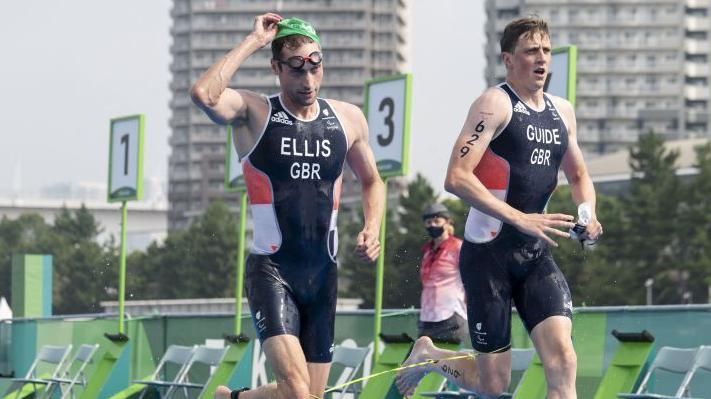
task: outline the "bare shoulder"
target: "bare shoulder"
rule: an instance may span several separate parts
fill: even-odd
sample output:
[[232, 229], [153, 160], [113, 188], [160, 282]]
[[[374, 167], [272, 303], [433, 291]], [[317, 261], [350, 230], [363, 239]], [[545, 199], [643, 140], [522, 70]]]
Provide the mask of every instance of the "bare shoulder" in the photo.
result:
[[345, 124], [345, 128], [350, 140], [351, 141], [357, 138], [367, 136], [367, 124], [366, 119], [361, 109], [355, 105], [347, 102], [330, 99], [325, 100], [331, 105], [338, 114], [341, 119], [341, 123]]
[[567, 99], [557, 96], [548, 94], [549, 97], [558, 111], [562, 117], [565, 125], [568, 131], [568, 135], [572, 136], [576, 135], [577, 128], [577, 124], [574, 109], [571, 103]]
[[477, 98], [476, 102], [485, 102], [490, 103], [488, 102], [498, 103], [509, 102], [509, 98], [505, 91], [497, 86], [493, 86], [488, 88]]
[[485, 106], [502, 106], [506, 104], [510, 103], [509, 97], [504, 90], [496, 86], [493, 86], [488, 88], [474, 101], [474, 105]]
[[566, 99], [555, 95], [547, 94], [552, 101], [556, 109], [565, 117], [568, 122], [573, 118], [574, 120], [574, 110], [572, 104]]
[[363, 113], [360, 108], [353, 104], [347, 102], [331, 99], [325, 100], [335, 109], [338, 114], [344, 118], [351, 120], [358, 120], [364, 117]]
[[492, 133], [498, 130], [502, 126], [506, 124], [511, 117], [512, 110], [511, 102], [507, 94], [501, 88], [494, 86], [487, 89], [473, 102], [469, 110], [467, 122], [477, 124], [482, 121], [492, 128]]
[[512, 111], [511, 103], [507, 94], [499, 87], [494, 86], [486, 89], [473, 103], [470, 110], [470, 114], [475, 113], [483, 113], [492, 117], [496, 120], [504, 120], [508, 118]]

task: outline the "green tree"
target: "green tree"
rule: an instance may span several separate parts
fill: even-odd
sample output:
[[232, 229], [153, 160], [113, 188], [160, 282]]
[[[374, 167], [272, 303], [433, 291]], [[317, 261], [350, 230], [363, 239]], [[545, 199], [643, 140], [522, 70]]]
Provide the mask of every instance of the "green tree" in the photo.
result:
[[678, 245], [679, 226], [673, 222], [679, 219], [679, 205], [682, 200], [680, 180], [676, 174], [676, 162], [679, 156], [678, 152], [665, 150], [663, 138], [658, 135], [652, 133], [639, 136], [638, 144], [630, 150], [630, 166], [633, 173], [628, 194], [623, 197], [625, 216], [623, 221], [624, 231], [624, 243], [620, 253], [625, 260], [627, 269], [625, 285], [628, 289], [627, 295], [631, 304], [643, 304], [645, 295], [644, 283], [649, 277], [655, 280], [655, 303], [679, 303], [681, 298], [678, 290], [681, 282], [680, 278], [684, 269], [677, 261], [674, 247]]
[[676, 223], [670, 221], [670, 224], [678, 224], [678, 238], [675, 242], [677, 250], [675, 253], [679, 262], [684, 265], [689, 274], [686, 280], [684, 290], [692, 295], [687, 300], [699, 303], [705, 303], [709, 302], [708, 293], [708, 288], [711, 284], [711, 199], [709, 195], [711, 191], [711, 142], [696, 148], [696, 167], [699, 171], [683, 189], [684, 201], [681, 205], [680, 216]]
[[[421, 249], [427, 238], [422, 222], [421, 213], [426, 205], [435, 201], [436, 197], [434, 190], [424, 177], [419, 174], [408, 184], [406, 193], [400, 196], [397, 207], [390, 206], [387, 213], [387, 232], [385, 252], [385, 260], [383, 308], [396, 308], [419, 307], [421, 287], [419, 276], [419, 269], [421, 258]], [[343, 227], [346, 246], [340, 258], [342, 279], [348, 282], [348, 286], [342, 287], [341, 292], [344, 296], [360, 298], [364, 300], [363, 307], [368, 308], [373, 306], [375, 298], [375, 264], [368, 265], [357, 259], [353, 254], [355, 238], [362, 227], [362, 218]]]
[[[626, 289], [617, 279], [626, 272], [625, 264], [616, 256], [619, 252], [624, 236], [621, 228], [622, 208], [620, 201], [616, 198], [598, 194], [596, 199], [597, 203], [596, 208], [597, 216], [604, 228], [604, 234], [598, 245], [591, 250], [585, 249], [576, 241], [564, 239], [555, 239], [560, 247], [551, 249], [556, 262], [568, 281], [575, 306], [596, 306], [626, 303], [625, 293]], [[562, 213], [577, 216], [577, 209], [571, 198], [569, 185], [558, 188], [551, 199], [548, 206], [548, 213]]]
[[5, 296], [12, 306], [11, 280], [12, 256], [16, 254], [39, 254], [46, 253], [53, 240], [51, 226], [45, 223], [41, 216], [34, 214], [24, 214], [15, 219], [10, 219], [4, 216], [0, 222], [0, 296]]
[[10, 287], [11, 259], [14, 254], [48, 254], [53, 256], [53, 313], [58, 314], [99, 312], [99, 301], [110, 298], [106, 288], [114, 285], [117, 278], [117, 267], [115, 251], [110, 243], [102, 246], [96, 240], [101, 228], [89, 211], [83, 206], [74, 212], [64, 208], [57, 214], [53, 225], [48, 225], [38, 214], [27, 214], [11, 220], [4, 217], [0, 223], [0, 293], [5, 296], [10, 296]]
[[232, 297], [234, 293], [236, 271], [237, 233], [237, 219], [224, 202], [217, 201], [211, 204], [202, 216], [186, 230], [171, 233], [162, 244], [152, 243], [144, 253], [135, 253], [131, 255], [129, 265], [130, 271], [126, 291], [135, 298], [148, 299], [158, 299]]
[[[647, 279], [654, 279], [654, 303], [680, 303], [686, 300], [698, 302], [706, 299], [711, 268], [709, 258], [709, 227], [711, 223], [711, 208], [708, 197], [711, 187], [711, 152], [708, 145], [697, 150], [697, 165], [700, 171], [689, 184], [683, 184], [675, 172], [678, 153], [666, 150], [660, 136], [650, 134], [640, 136], [637, 144], [630, 149], [630, 162], [633, 172], [629, 191], [619, 199], [598, 195], [598, 216], [604, 227], [605, 233], [595, 251], [583, 252], [576, 243], [563, 241], [560, 248], [553, 251], [558, 262], [568, 279], [576, 305], [637, 305], [645, 303], [646, 289], [644, 284]], [[562, 212], [574, 214], [575, 210], [569, 198], [569, 191], [565, 187], [553, 196], [549, 208], [550, 212]], [[691, 293], [685, 300], [684, 293]]]
[[99, 301], [113, 298], [108, 287], [117, 286], [118, 274], [118, 260], [117, 251], [111, 240], [105, 245], [99, 244], [97, 238], [102, 229], [91, 213], [83, 206], [79, 209], [72, 212], [65, 208], [56, 215], [52, 230], [53, 236], [51, 246], [47, 248], [45, 253], [53, 254], [54, 273], [53, 286], [54, 311], [58, 314], [87, 313], [101, 312]]

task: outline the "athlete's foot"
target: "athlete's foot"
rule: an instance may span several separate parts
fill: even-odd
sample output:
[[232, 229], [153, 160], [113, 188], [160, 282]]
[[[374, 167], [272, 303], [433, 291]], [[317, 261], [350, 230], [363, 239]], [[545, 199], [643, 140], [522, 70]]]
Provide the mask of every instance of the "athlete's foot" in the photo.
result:
[[409, 396], [413, 395], [417, 386], [424, 376], [433, 369], [432, 363], [419, 364], [433, 359], [431, 356], [434, 345], [429, 337], [424, 336], [417, 339], [410, 354], [403, 364], [403, 367], [412, 366], [401, 370], [396, 378], [396, 384], [401, 394], [405, 396]]
[[230, 399], [230, 395], [231, 391], [227, 386], [222, 385], [217, 387], [214, 398], [217, 399]]

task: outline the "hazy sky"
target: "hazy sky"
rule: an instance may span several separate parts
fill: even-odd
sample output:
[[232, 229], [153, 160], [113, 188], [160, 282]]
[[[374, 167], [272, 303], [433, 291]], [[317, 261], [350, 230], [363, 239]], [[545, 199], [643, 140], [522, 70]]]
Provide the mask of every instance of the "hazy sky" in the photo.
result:
[[[107, 178], [109, 120], [114, 117], [140, 113], [146, 114], [144, 176], [167, 180], [170, 61], [170, 0], [130, 0], [114, 1], [76, 0], [66, 1], [0, 1], [0, 47], [2, 54], [0, 65], [0, 192], [6, 194], [15, 190], [30, 191], [49, 184], [85, 181], [105, 182]], [[440, 192], [452, 143], [464, 120], [469, 105], [484, 89], [483, 69], [484, 21], [483, 2], [464, 0], [411, 0], [413, 20], [412, 54], [413, 92], [411, 155], [411, 173], [422, 172]]]

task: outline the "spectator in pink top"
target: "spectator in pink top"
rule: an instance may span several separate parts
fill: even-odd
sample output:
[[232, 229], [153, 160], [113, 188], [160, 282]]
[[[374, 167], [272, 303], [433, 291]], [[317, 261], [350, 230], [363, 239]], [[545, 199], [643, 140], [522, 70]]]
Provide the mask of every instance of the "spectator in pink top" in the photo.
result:
[[445, 206], [439, 203], [434, 203], [425, 208], [422, 216], [425, 228], [430, 238], [422, 248], [423, 256], [420, 271], [422, 286], [420, 319], [419, 324], [419, 336], [428, 336], [434, 341], [460, 343], [466, 340], [468, 336], [465, 295], [459, 269], [459, 256], [462, 240], [454, 236], [453, 220], [449, 211]]

